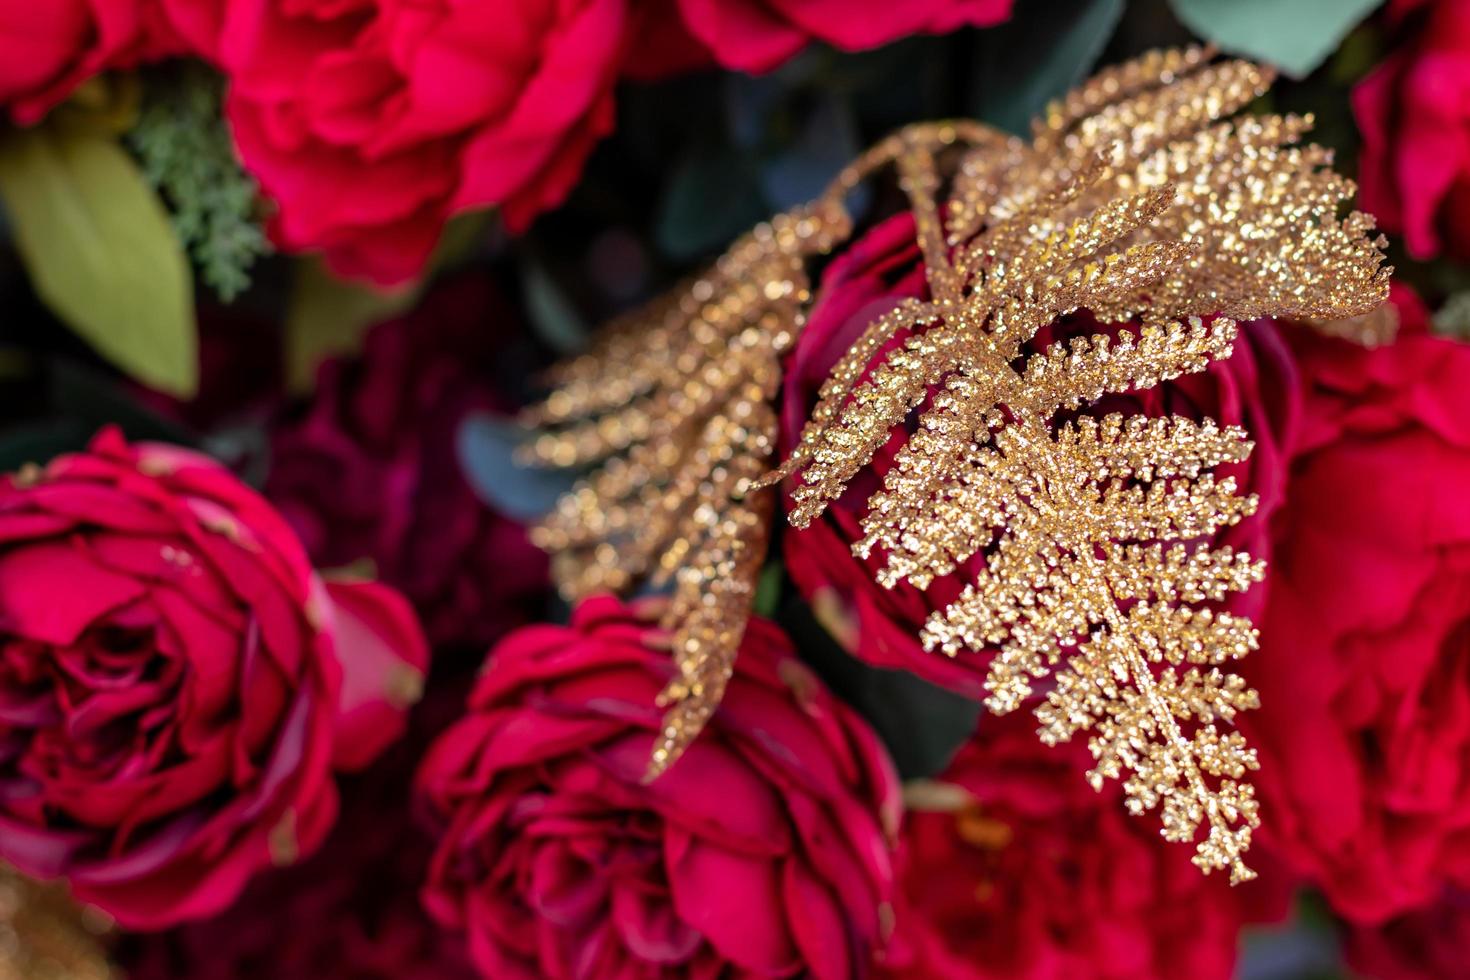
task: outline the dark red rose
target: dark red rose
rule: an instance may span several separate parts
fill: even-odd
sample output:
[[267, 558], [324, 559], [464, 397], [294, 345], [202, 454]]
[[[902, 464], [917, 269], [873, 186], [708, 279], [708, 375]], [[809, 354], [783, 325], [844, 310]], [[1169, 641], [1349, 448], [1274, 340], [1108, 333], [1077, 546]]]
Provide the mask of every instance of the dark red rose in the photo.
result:
[[[1435, 256], [1445, 244], [1459, 256], [1470, 256], [1470, 136], [1470, 8], [1457, 0], [1390, 2], [1388, 19], [1399, 29], [1388, 58], [1352, 91], [1353, 110], [1363, 139], [1359, 165], [1360, 203], [1388, 231], [1402, 232], [1409, 252], [1420, 259]], [[1412, 7], [1426, 10], [1410, 18]]]
[[712, 61], [729, 68], [758, 73], [776, 68], [814, 40], [847, 51], [859, 51], [878, 47], [915, 34], [944, 34], [964, 27], [996, 25], [1009, 17], [1012, 0], [908, 0], [898, 3], [881, 0], [652, 0], [629, 62], [631, 72], [639, 77], [654, 77], [699, 66], [702, 61]]
[[337, 814], [333, 770], [361, 766], [399, 735], [427, 663], [427, 647], [407, 603], [385, 586], [321, 582], [288, 526], [266, 502], [211, 459], [175, 447], [127, 444], [114, 431], [104, 431], [87, 450], [0, 482], [0, 856], [34, 876], [66, 876], [79, 899], [96, 904], [130, 927], [149, 928], [219, 912], [258, 869], [289, 862], [317, 846]]
[[1242, 663], [1242, 672], [1259, 691], [1263, 708], [1242, 717], [1242, 727], [1261, 753], [1262, 839], [1319, 884], [1339, 913], [1359, 922], [1377, 922], [1436, 898], [1450, 882], [1470, 887], [1470, 505], [1470, 346], [1428, 336], [1423, 308], [1408, 290], [1397, 286], [1392, 297], [1402, 315], [1401, 339], [1393, 346], [1368, 350], [1301, 330], [1291, 334], [1305, 389], [1303, 419], [1285, 505], [1275, 514], [1273, 556], [1260, 650]]
[[1376, 927], [1357, 927], [1347, 936], [1346, 959], [1356, 974], [1378, 980], [1440, 980], [1470, 976], [1470, 892], [1452, 890], [1434, 904], [1407, 913]]
[[496, 392], [493, 378], [514, 313], [484, 277], [466, 276], [432, 292], [415, 312], [373, 328], [360, 355], [331, 360], [321, 368], [315, 393], [302, 414], [284, 419], [271, 433], [271, 468], [265, 492], [295, 528], [318, 567], [342, 567], [368, 560], [379, 578], [403, 590], [419, 611], [435, 644], [483, 647], [523, 620], [548, 591], [545, 554], [531, 545], [523, 528], [486, 507], [472, 491], [458, 466], [455, 440], [461, 424], [470, 413], [509, 410], [507, 400]]
[[1050, 749], [1037, 739], [1029, 712], [982, 719], [976, 736], [916, 802], [906, 819], [901, 861], [904, 901], [895, 943], [893, 976], [929, 980], [1084, 980], [1088, 978], [1230, 978], [1244, 911], [1240, 894], [1259, 885], [1233, 890], [1220, 875], [1204, 877], [1190, 861], [1191, 849], [1164, 841], [1155, 828], [1126, 812], [1120, 785], [1112, 781], [1097, 793], [1079, 776], [1092, 761], [1080, 742]]
[[408, 4], [377, 0], [227, 2], [219, 28], [218, 58], [231, 80], [227, 110], [244, 163], [279, 209], [271, 228], [277, 243], [291, 251], [322, 251], [334, 271], [387, 284], [404, 282], [419, 273], [450, 215], [497, 204], [511, 229], [525, 228], [535, 214], [560, 202], [571, 188], [591, 147], [613, 127], [612, 90], [624, 41], [625, 0], [501, 0], [495, 3], [457, 3], [441, 0]]
[[463, 706], [462, 690], [446, 684], [431, 690], [413, 712], [413, 730], [368, 771], [343, 780], [341, 817], [321, 850], [298, 865], [257, 875], [236, 903], [218, 917], [156, 934], [125, 936], [113, 959], [130, 980], [338, 980], [473, 980], [476, 976], [461, 938], [445, 933], [427, 916], [417, 894], [432, 851], [428, 836], [411, 819], [412, 772], [431, 731], [441, 730]]
[[46, 0], [37, 3], [24, 0], [0, 0], [0, 106], [7, 106], [14, 121], [23, 125], [34, 124], [82, 83], [105, 70], [132, 67], [140, 63], [180, 52], [182, 45], [155, 0]]
[[[905, 583], [887, 590], [874, 578], [885, 560], [877, 551], [867, 560], [854, 557], [850, 546], [862, 536], [858, 522], [909, 433], [901, 427], [841, 498], [807, 529], [786, 532], [784, 554], [791, 577], [838, 640], [860, 659], [882, 667], [908, 670], [972, 698], [983, 698], [990, 651], [962, 651], [954, 659], [922, 649], [919, 632], [931, 612], [950, 603], [970, 579], [964, 570], [933, 582], [925, 592]], [[1269, 559], [1266, 516], [1278, 505], [1285, 486], [1284, 450], [1297, 418], [1295, 370], [1286, 347], [1270, 322], [1244, 323], [1232, 357], [1209, 368], [1142, 391], [1104, 398], [1095, 412], [1207, 418], [1244, 427], [1256, 445], [1245, 463], [1218, 469], [1222, 475], [1234, 475], [1242, 493], [1256, 493], [1261, 501], [1257, 515], [1221, 532], [1217, 543]], [[878, 225], [836, 257], [825, 270], [812, 314], [791, 355], [785, 376], [782, 427], [782, 451], [791, 450], [830, 370], [873, 320], [907, 297], [928, 297], [911, 215], [901, 214]], [[1115, 332], [1081, 313], [1043, 329], [1029, 347], [1034, 350], [1073, 335]], [[1232, 611], [1254, 616], [1264, 600], [1260, 586], [1230, 599]]]
[[889, 847], [898, 816], [897, 778], [875, 735], [794, 657], [788, 639], [769, 621], [751, 620], [723, 704], [706, 731], [670, 771], [648, 786], [641, 782], [662, 715], [654, 700], [669, 676], [668, 637], [613, 599], [597, 597], [577, 607], [570, 627], [535, 626], [513, 633], [491, 654], [465, 717], [441, 737], [424, 761], [418, 780], [421, 799], [444, 828], [424, 895], [431, 911], [443, 924], [468, 931], [471, 950], [483, 975], [493, 978], [811, 976], [838, 980], [864, 975], [885, 943], [893, 884]]

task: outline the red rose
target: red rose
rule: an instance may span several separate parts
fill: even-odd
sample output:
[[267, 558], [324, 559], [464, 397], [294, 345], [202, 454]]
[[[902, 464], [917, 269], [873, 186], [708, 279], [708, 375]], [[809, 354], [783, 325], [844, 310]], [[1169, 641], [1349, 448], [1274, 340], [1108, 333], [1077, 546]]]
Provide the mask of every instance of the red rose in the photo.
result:
[[431, 851], [428, 837], [413, 823], [407, 801], [411, 793], [413, 768], [431, 732], [442, 728], [463, 706], [462, 690], [446, 684], [414, 709], [414, 730], [365, 773], [342, 780], [342, 817], [320, 850], [301, 864], [256, 876], [237, 902], [217, 917], [157, 934], [124, 936], [113, 958], [129, 980], [263, 980], [325, 980], [476, 980], [463, 940], [441, 931], [423, 909], [417, 895]]
[[218, 57], [232, 80], [227, 110], [245, 166], [280, 208], [271, 226], [277, 243], [289, 250], [321, 250], [336, 271], [390, 285], [410, 279], [421, 270], [450, 215], [496, 204], [513, 230], [524, 228], [535, 214], [560, 202], [571, 188], [592, 145], [612, 127], [612, 83], [622, 47], [626, 0], [503, 0], [495, 3], [395, 2], [391, 0], [232, 2], [225, 6]]
[[645, 28], [635, 42], [637, 48], [628, 60], [632, 75], [651, 78], [697, 66], [701, 60], [712, 60], [726, 67], [749, 72], [764, 72], [778, 67], [813, 40], [850, 52], [871, 49], [916, 34], [944, 34], [964, 27], [996, 25], [1010, 16], [1011, 0], [827, 0], [652, 0]]
[[1440, 980], [1470, 976], [1470, 893], [1452, 890], [1436, 903], [1408, 913], [1377, 927], [1359, 927], [1349, 934], [1346, 945], [1346, 959], [1357, 975], [1384, 980]]
[[1164, 841], [1157, 831], [1126, 812], [1121, 787], [1112, 781], [1096, 793], [1077, 774], [1092, 763], [1081, 742], [1050, 748], [1038, 742], [1031, 716], [1019, 712], [1001, 718], [987, 717], [938, 782], [938, 810], [912, 809], [906, 820], [901, 878], [905, 900], [895, 944], [895, 960], [907, 960], [895, 976], [944, 980], [1230, 977], [1242, 918], [1239, 892], [1219, 876], [1204, 877], [1191, 862], [1189, 850]]
[[[1359, 163], [1360, 198], [1363, 209], [1375, 215], [1383, 229], [1403, 233], [1409, 252], [1418, 258], [1429, 258], [1440, 252], [1442, 236], [1457, 255], [1470, 256], [1470, 137], [1470, 8], [1457, 0], [1390, 3], [1390, 20], [1408, 24], [1407, 34], [1395, 44], [1389, 57], [1354, 89], [1351, 101], [1363, 142]], [[1407, 22], [1411, 8], [1428, 7], [1425, 14]]]
[[0, 482], [0, 856], [35, 876], [64, 875], [80, 899], [97, 904], [131, 927], [151, 928], [220, 911], [255, 871], [314, 849], [335, 817], [337, 797], [330, 771], [364, 763], [402, 731], [402, 708], [415, 694], [428, 659], [423, 638], [404, 600], [382, 586], [321, 583], [288, 527], [266, 502], [209, 459], [181, 449], [155, 445], [128, 446], [114, 431], [103, 431], [88, 450]]
[[1302, 427], [1285, 504], [1273, 522], [1275, 543], [1259, 652], [1243, 662], [1242, 672], [1259, 692], [1263, 708], [1242, 718], [1242, 727], [1261, 754], [1262, 839], [1318, 882], [1339, 912], [1359, 922], [1379, 921], [1439, 896], [1447, 882], [1470, 885], [1470, 505], [1470, 347], [1426, 335], [1424, 310], [1405, 288], [1393, 293], [1403, 321], [1399, 343], [1372, 351], [1298, 330], [1292, 335], [1306, 389]]
[[[918, 633], [931, 612], [954, 600], [971, 577], [964, 570], [933, 582], [924, 592], [905, 582], [887, 590], [875, 581], [885, 559], [878, 551], [865, 560], [853, 556], [850, 546], [862, 536], [858, 522], [908, 434], [901, 427], [841, 498], [807, 529], [786, 531], [784, 554], [789, 574], [836, 638], [861, 660], [886, 668], [908, 670], [972, 698], [982, 699], [991, 652], [967, 650], [952, 658], [923, 650]], [[1260, 495], [1258, 515], [1222, 531], [1217, 542], [1269, 559], [1266, 516], [1278, 505], [1285, 484], [1283, 449], [1296, 422], [1295, 369], [1285, 345], [1270, 322], [1244, 323], [1232, 357], [1198, 373], [1125, 395], [1110, 395], [1098, 403], [1097, 411], [1156, 416], [1175, 414], [1243, 426], [1256, 444], [1245, 463], [1219, 468], [1220, 474], [1235, 476], [1242, 492]], [[782, 426], [782, 452], [791, 450], [830, 370], [873, 320], [907, 297], [929, 298], [911, 215], [901, 214], [876, 226], [834, 259], [825, 271], [810, 319], [798, 340], [785, 374]], [[1071, 335], [1116, 331], [1084, 314], [1068, 317], [1040, 331], [1027, 349], [1038, 349]], [[1253, 617], [1263, 601], [1261, 588], [1231, 597], [1230, 609]]]
[[360, 355], [332, 360], [322, 366], [313, 398], [301, 416], [287, 419], [273, 431], [266, 494], [294, 526], [318, 567], [335, 568], [368, 559], [380, 579], [403, 590], [418, 610], [434, 643], [483, 647], [526, 619], [527, 610], [547, 594], [547, 560], [529, 541], [524, 528], [487, 508], [469, 487], [458, 465], [454, 440], [462, 422], [472, 413], [506, 411], [511, 408], [490, 382], [504, 356], [504, 337], [515, 328], [513, 312], [486, 279], [466, 276], [433, 291], [414, 313], [372, 329]]
[[182, 47], [155, 0], [0, 0], [0, 105], [8, 106], [15, 121], [26, 126], [37, 122], [84, 81], [105, 70], [129, 67], [177, 52]]
[[676, 766], [649, 786], [641, 782], [662, 715], [655, 698], [669, 675], [667, 638], [613, 599], [595, 598], [577, 607], [570, 627], [536, 626], [512, 634], [493, 652], [464, 717], [428, 753], [419, 775], [420, 794], [444, 829], [424, 895], [431, 912], [444, 924], [468, 930], [472, 952], [484, 975], [499, 978], [648, 977], [786, 976], [799, 974], [838, 980], [864, 975], [884, 943], [892, 886], [888, 834], [898, 823], [896, 775], [875, 736], [795, 659], [786, 637], [767, 621], [751, 620], [724, 702], [707, 729]]

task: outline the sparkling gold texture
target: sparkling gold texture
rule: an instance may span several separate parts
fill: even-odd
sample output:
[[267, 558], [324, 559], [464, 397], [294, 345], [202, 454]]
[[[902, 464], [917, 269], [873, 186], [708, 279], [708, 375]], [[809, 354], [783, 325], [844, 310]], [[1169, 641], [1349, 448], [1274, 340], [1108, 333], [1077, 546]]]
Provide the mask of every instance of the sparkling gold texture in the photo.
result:
[[26, 878], [7, 866], [0, 865], [0, 980], [113, 980], [119, 975], [109, 965], [99, 934], [106, 923], [92, 920], [68, 898], [62, 886], [38, 883]]
[[830, 204], [777, 217], [740, 240], [711, 270], [642, 311], [611, 327], [596, 349], [557, 368], [556, 389], [526, 420], [543, 431], [525, 448], [528, 460], [546, 465], [595, 467], [533, 532], [534, 540], [553, 554], [553, 574], [564, 597], [573, 601], [599, 590], [626, 591], [640, 583], [673, 584], [673, 597], [661, 619], [671, 631], [677, 673], [660, 698], [669, 709], [650, 763], [650, 779], [668, 767], [695, 737], [721, 699], [750, 611], [760, 567], [764, 560], [771, 516], [770, 493], [746, 495], [750, 482], [764, 470], [774, 446], [778, 422], [772, 404], [780, 382], [779, 358], [801, 327], [810, 287], [803, 259], [832, 245], [835, 232], [846, 233], [846, 215]]
[[[1208, 543], [1212, 533], [1251, 514], [1257, 503], [1212, 469], [1244, 459], [1251, 449], [1243, 431], [1207, 420], [1094, 417], [1088, 407], [1106, 393], [1149, 387], [1229, 355], [1239, 320], [1272, 316], [1335, 324], [1348, 334], [1387, 297], [1387, 275], [1370, 217], [1340, 210], [1354, 187], [1329, 169], [1328, 151], [1298, 142], [1311, 120], [1291, 116], [1231, 117], [1269, 87], [1267, 70], [1197, 49], [1154, 53], [1104, 72], [1048, 109], [1029, 143], [965, 120], [915, 125], [890, 136], [842, 171], [822, 199], [756, 228], [699, 278], [610, 329], [596, 349], [558, 369], [553, 393], [527, 417], [540, 431], [525, 454], [539, 464], [592, 468], [535, 533], [567, 598], [673, 579], [674, 595], [665, 614], [678, 671], [662, 696], [669, 711], [648, 772], [655, 777], [687, 747], [719, 703], [746, 622], [768, 538], [769, 487], [794, 475], [792, 523], [804, 527], [838, 497], [898, 425], [917, 417], [913, 431], [869, 505], [856, 553], [882, 555], [881, 583], [925, 586], [979, 556], [985, 567], [955, 603], [931, 616], [922, 639], [934, 651], [997, 650], [987, 682], [993, 711], [1012, 711], [1031, 696], [1034, 681], [1052, 677], [1037, 713], [1045, 742], [1090, 732], [1091, 782], [1122, 778], [1130, 810], [1159, 809], [1168, 839], [1198, 842], [1196, 864], [1251, 878], [1242, 859], [1259, 816], [1246, 773], [1257, 765], [1253, 752], [1227, 724], [1257, 696], [1224, 667], [1256, 646], [1254, 627], [1218, 606], [1262, 577], [1261, 563]], [[811, 294], [806, 262], [851, 233], [844, 195], [878, 168], [892, 164], [911, 205], [930, 292], [877, 318], [834, 368], [790, 459], [769, 474], [781, 356], [801, 329]], [[1120, 331], [1036, 350], [1026, 347], [1040, 328], [1079, 308]]]
[[[1095, 763], [1088, 779], [1122, 778], [1130, 811], [1159, 810], [1167, 839], [1198, 842], [1195, 863], [1204, 870], [1228, 869], [1234, 883], [1254, 876], [1241, 859], [1259, 819], [1251, 786], [1242, 779], [1258, 762], [1239, 734], [1219, 727], [1258, 702], [1255, 692], [1224, 668], [1257, 645], [1252, 624], [1216, 606], [1262, 577], [1262, 563], [1208, 544], [1212, 533], [1252, 513], [1257, 502], [1211, 468], [1243, 459], [1252, 448], [1241, 430], [1204, 420], [1090, 417], [1087, 406], [1108, 392], [1146, 388], [1229, 355], [1239, 320], [1267, 316], [1333, 321], [1368, 314], [1387, 298], [1387, 273], [1367, 215], [1338, 212], [1354, 188], [1330, 170], [1327, 150], [1295, 144], [1310, 120], [1276, 116], [1224, 120], [1265, 91], [1270, 75], [1258, 66], [1194, 50], [1150, 55], [1105, 73], [1051, 107], [1029, 143], [972, 149], [960, 165], [945, 206], [935, 204], [940, 176], [923, 146], [897, 158], [927, 266], [930, 300], [908, 302], [876, 322], [834, 370], [791, 458], [757, 487], [800, 473], [790, 520], [804, 527], [837, 498], [897, 426], [918, 412], [917, 426], [869, 503], [856, 553], [883, 555], [882, 584], [907, 580], [921, 589], [979, 554], [985, 567], [954, 603], [933, 615], [922, 631], [926, 648], [947, 652], [994, 649], [987, 705], [1001, 713], [1030, 699], [1036, 680], [1053, 677], [1037, 712], [1042, 740], [1055, 744], [1086, 730]], [[1024, 346], [1039, 328], [1083, 308], [1123, 330], [1029, 352]], [[874, 364], [875, 354], [896, 338], [903, 342]]]

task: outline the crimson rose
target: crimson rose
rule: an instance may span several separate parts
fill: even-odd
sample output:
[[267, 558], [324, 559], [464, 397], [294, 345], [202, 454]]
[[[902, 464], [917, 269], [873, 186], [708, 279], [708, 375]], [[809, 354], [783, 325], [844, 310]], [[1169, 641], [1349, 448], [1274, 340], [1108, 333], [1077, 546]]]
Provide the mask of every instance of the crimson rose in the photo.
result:
[[1470, 513], [1464, 488], [1470, 487], [1470, 346], [1428, 336], [1424, 309], [1407, 289], [1396, 287], [1393, 297], [1402, 317], [1401, 339], [1390, 347], [1368, 350], [1301, 330], [1291, 334], [1305, 389], [1303, 420], [1285, 505], [1273, 521], [1274, 550], [1259, 652], [1242, 662], [1242, 672], [1259, 691], [1263, 709], [1243, 715], [1240, 724], [1261, 753], [1262, 839], [1320, 885], [1339, 913], [1359, 922], [1378, 922], [1438, 897], [1448, 883], [1470, 886]]
[[177, 52], [181, 46], [157, 0], [46, 0], [42, 2], [0, 0], [0, 106], [8, 106], [15, 121], [23, 125], [33, 124], [83, 82], [104, 70], [127, 67]]
[[870, 49], [917, 34], [943, 34], [968, 26], [986, 26], [1000, 23], [1009, 16], [1012, 0], [908, 0], [898, 3], [882, 0], [651, 0], [628, 65], [631, 73], [639, 77], [655, 77], [692, 67], [705, 59], [739, 71], [762, 72], [776, 68], [812, 41], [821, 41], [848, 52]]
[[922, 799], [906, 819], [901, 876], [905, 900], [894, 959], [903, 961], [893, 975], [926, 980], [1039, 980], [1099, 978], [1228, 978], [1232, 973], [1242, 918], [1240, 897], [1220, 875], [1204, 877], [1190, 861], [1191, 848], [1163, 841], [1156, 829], [1126, 812], [1121, 787], [1114, 781], [1095, 793], [1081, 775], [1092, 763], [1081, 742], [1050, 748], [1038, 741], [1028, 711], [987, 718], [930, 792], [939, 807], [925, 811]]
[[1443, 238], [1457, 255], [1470, 256], [1470, 99], [1470, 8], [1458, 0], [1395, 0], [1389, 4], [1389, 18], [1402, 35], [1389, 57], [1353, 90], [1352, 105], [1363, 141], [1359, 163], [1360, 203], [1389, 231], [1402, 232], [1408, 249], [1417, 258], [1427, 258], [1439, 253]]
[[472, 952], [484, 975], [497, 978], [647, 977], [787, 976], [800, 973], [835, 980], [864, 975], [885, 942], [893, 882], [888, 843], [899, 817], [896, 776], [876, 737], [796, 660], [786, 637], [767, 621], [751, 620], [725, 699], [706, 731], [670, 771], [648, 786], [641, 781], [661, 719], [655, 698], [670, 674], [666, 636], [611, 598], [596, 598], [579, 605], [569, 627], [535, 626], [511, 634], [491, 655], [465, 717], [438, 739], [419, 771], [419, 794], [444, 828], [424, 895], [432, 913], [447, 925], [468, 930]]
[[274, 863], [288, 863], [319, 844], [337, 813], [333, 767], [361, 767], [402, 731], [402, 708], [417, 694], [428, 652], [408, 604], [384, 586], [321, 582], [287, 526], [265, 501], [208, 458], [166, 445], [129, 445], [106, 429], [89, 450], [0, 481], [0, 856], [34, 876], [64, 875], [79, 898], [98, 905], [132, 928], [151, 928], [220, 911], [233, 899], [251, 874]]
[[473, 980], [476, 976], [461, 938], [447, 934], [428, 917], [417, 895], [430, 854], [430, 840], [412, 820], [409, 804], [414, 767], [431, 734], [440, 730], [463, 708], [462, 688], [432, 683], [424, 701], [414, 708], [412, 731], [365, 772], [342, 780], [342, 816], [320, 851], [297, 865], [258, 875], [229, 909], [208, 921], [185, 924], [163, 933], [125, 936], [113, 958], [130, 980], [172, 980], [207, 977], [212, 980], [321, 980]]
[[525, 529], [486, 507], [469, 487], [456, 461], [455, 438], [462, 421], [472, 413], [510, 410], [491, 382], [515, 315], [492, 285], [481, 276], [464, 276], [434, 290], [414, 312], [371, 330], [359, 355], [331, 360], [320, 369], [313, 398], [302, 414], [287, 418], [273, 430], [267, 495], [299, 533], [312, 559], [321, 567], [340, 567], [368, 559], [381, 579], [403, 590], [418, 610], [434, 643], [483, 647], [526, 618], [528, 608], [545, 596], [547, 581], [545, 554], [530, 544]]
[[321, 250], [336, 272], [393, 285], [418, 274], [451, 214], [497, 204], [508, 225], [517, 230], [568, 194], [593, 144], [612, 127], [612, 85], [623, 44], [626, 0], [504, 0], [494, 3], [457, 3], [441, 0], [405, 4], [382, 0], [291, 2], [226, 2], [219, 23], [218, 57], [231, 81], [227, 110], [244, 163], [279, 209], [271, 227], [277, 243], [290, 250]]
[[[878, 551], [864, 561], [851, 553], [870, 494], [877, 489], [909, 433], [900, 427], [838, 501], [807, 529], [787, 532], [784, 554], [791, 577], [838, 640], [862, 660], [886, 668], [908, 670], [972, 698], [983, 698], [989, 651], [962, 651], [955, 659], [924, 651], [917, 636], [930, 613], [954, 600], [970, 578], [964, 570], [935, 581], [923, 592], [904, 582], [889, 590], [877, 584], [875, 576], [885, 560]], [[1265, 517], [1278, 505], [1284, 486], [1283, 452], [1297, 415], [1295, 369], [1285, 346], [1269, 322], [1244, 324], [1232, 358], [1152, 388], [1102, 399], [1095, 411], [1156, 416], [1175, 414], [1245, 427], [1256, 446], [1245, 463], [1218, 468], [1222, 475], [1234, 475], [1243, 493], [1256, 493], [1261, 500], [1257, 516], [1222, 531], [1217, 543], [1269, 559]], [[854, 344], [868, 324], [907, 297], [928, 297], [911, 215], [901, 214], [876, 226], [834, 259], [825, 271], [812, 313], [786, 368], [782, 425], [782, 451], [790, 451], [835, 362]], [[1068, 317], [1042, 330], [1030, 345], [1033, 350], [1078, 333], [1113, 331], [1083, 314]], [[1232, 610], [1254, 616], [1264, 598], [1260, 587], [1230, 599]]]
[[1470, 976], [1470, 947], [1465, 940], [1470, 934], [1470, 893], [1451, 888], [1438, 902], [1395, 918], [1380, 926], [1355, 928], [1347, 937], [1346, 961], [1358, 974], [1383, 980], [1442, 980], [1446, 978]]

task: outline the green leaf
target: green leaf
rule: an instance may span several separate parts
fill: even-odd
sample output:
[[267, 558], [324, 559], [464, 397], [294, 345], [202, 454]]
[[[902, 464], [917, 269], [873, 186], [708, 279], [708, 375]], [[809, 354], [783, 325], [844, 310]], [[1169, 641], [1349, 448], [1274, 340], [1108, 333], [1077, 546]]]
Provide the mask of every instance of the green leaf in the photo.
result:
[[505, 516], [520, 522], [535, 521], [551, 511], [560, 496], [573, 488], [578, 474], [563, 470], [521, 465], [515, 458], [517, 447], [527, 438], [528, 432], [512, 420], [479, 413], [466, 418], [461, 424], [457, 436], [457, 451], [463, 473], [472, 488], [484, 503]]
[[163, 206], [130, 157], [109, 135], [87, 128], [49, 125], [28, 129], [12, 129], [0, 136], [0, 198], [7, 209], [17, 246], [39, 296], [61, 318], [105, 357], [145, 384], [177, 396], [191, 397], [198, 384], [197, 340], [190, 266]]
[[285, 352], [287, 384], [291, 391], [302, 392], [312, 387], [317, 366], [326, 358], [351, 352], [357, 349], [365, 332], [376, 323], [410, 309], [421, 294], [422, 282], [394, 291], [385, 291], [336, 278], [317, 258], [297, 262], [296, 272], [285, 320]]
[[665, 192], [656, 223], [656, 241], [665, 254], [677, 260], [689, 260], [719, 248], [760, 221], [767, 213], [754, 161], [730, 147], [704, 146], [696, 149], [676, 165]]
[[1008, 22], [978, 33], [977, 69], [972, 79], [971, 111], [978, 118], [1016, 134], [1028, 134], [1031, 120], [1040, 115], [1047, 105], [1083, 80], [1099, 57], [1123, 14], [1124, 0], [1056, 0], [1052, 3], [1019, 5]]
[[587, 322], [544, 265], [532, 257], [519, 263], [518, 270], [527, 315], [535, 335], [559, 355], [565, 356], [585, 349], [591, 331]]
[[1227, 52], [1271, 63], [1291, 77], [1303, 77], [1321, 65], [1350, 31], [1380, 4], [1382, 0], [1171, 0], [1175, 15], [1193, 32]]

